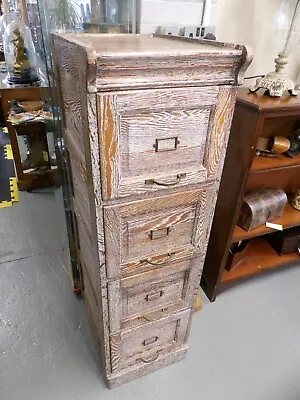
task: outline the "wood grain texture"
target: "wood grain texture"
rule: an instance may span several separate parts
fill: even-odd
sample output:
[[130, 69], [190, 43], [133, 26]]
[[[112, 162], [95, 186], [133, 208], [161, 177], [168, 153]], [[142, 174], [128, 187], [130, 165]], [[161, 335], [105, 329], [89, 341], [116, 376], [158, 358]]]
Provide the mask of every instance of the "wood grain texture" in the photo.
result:
[[87, 177], [90, 184], [90, 191], [89, 195], [92, 225], [91, 227], [92, 237], [95, 238], [97, 253], [97, 262], [95, 266], [96, 270], [96, 283], [98, 287], [98, 302], [99, 306], [98, 311], [101, 329], [99, 337], [101, 343], [104, 360], [103, 361], [105, 368], [105, 375], [109, 374], [111, 370], [111, 363], [109, 337], [109, 308], [106, 282], [107, 278], [106, 272], [104, 231], [103, 220], [103, 212], [101, 194], [101, 182], [100, 169], [98, 129], [96, 96], [88, 93], [87, 99], [88, 133], [86, 139], [87, 143], [86, 146], [90, 155], [90, 163], [87, 163]]
[[152, 321], [144, 325], [133, 328], [111, 336], [111, 355], [113, 368], [114, 372], [136, 365], [144, 365], [158, 360], [160, 356], [170, 352], [183, 345], [186, 339], [186, 332], [191, 313], [190, 309], [166, 317], [154, 322]]
[[[223, 271], [227, 260], [227, 256], [231, 242], [231, 236], [239, 214], [238, 207], [242, 200], [243, 193], [246, 185], [246, 177], [251, 167], [251, 161], [256, 149], [256, 136], [263, 120], [259, 114], [255, 116], [251, 109], [243, 107], [242, 103], [237, 101], [227, 153], [216, 207], [203, 272], [201, 283], [202, 288], [211, 301], [216, 300], [217, 292]], [[224, 234], [220, 235], [220, 225]], [[241, 135], [241, 126], [245, 125]], [[238, 165], [236, 160], [239, 160]]]
[[[298, 99], [285, 96], [274, 100], [261, 94], [255, 95], [249, 95], [247, 89], [239, 89], [237, 101], [224, 169], [206, 258], [201, 285], [211, 301], [215, 300], [218, 293], [228, 287], [263, 270], [278, 267], [290, 262], [292, 257], [285, 259], [271, 251], [264, 244], [264, 240], [255, 237], [266, 234], [272, 231], [263, 227], [259, 227], [245, 234], [236, 226], [243, 198], [245, 194], [259, 189], [271, 187], [279, 187], [288, 193], [299, 187], [299, 165], [295, 162], [285, 162], [282, 156], [275, 160], [255, 160], [255, 152], [259, 137], [268, 138], [278, 134], [288, 137], [295, 128], [299, 126], [299, 114], [300, 104]], [[244, 239], [252, 239], [245, 253], [245, 259], [240, 265], [229, 272], [224, 270], [232, 242]], [[293, 219], [293, 212], [289, 212], [289, 205], [287, 211], [280, 219], [284, 227], [295, 226], [298, 218]], [[240, 262], [237, 254], [233, 262]], [[222, 234], [220, 234], [220, 226], [222, 226]]]
[[[101, 121], [101, 128], [99, 134], [100, 144], [102, 180], [102, 195], [105, 200], [156, 191], [168, 188], [170, 184], [179, 187], [191, 184], [201, 183], [207, 179], [207, 172], [204, 164], [208, 156], [207, 152], [211, 151], [210, 146], [217, 136], [219, 141], [217, 145], [224, 146], [226, 139], [224, 133], [227, 126], [226, 112], [229, 108], [217, 110], [217, 117], [222, 121], [212, 127], [212, 133], [207, 146], [207, 134], [211, 111], [216, 106], [219, 90], [218, 86], [217, 87], [195, 88], [191, 91], [186, 89], [159, 90], [149, 90], [142, 93], [137, 91], [131, 92], [98, 95], [99, 120]], [[155, 179], [159, 183], [147, 184], [148, 179]], [[218, 162], [218, 152], [213, 161]], [[177, 175], [186, 175], [178, 180]], [[164, 151], [158, 151], [163, 146]], [[216, 146], [215, 152], [220, 151]], [[167, 140], [168, 144], [162, 145]]]
[[[107, 293], [105, 284], [106, 274], [104, 258], [104, 241], [103, 234], [102, 209], [98, 206], [101, 202], [101, 184], [99, 166], [98, 145], [98, 125], [96, 115], [96, 108], [95, 95], [88, 95], [88, 89], [93, 83], [95, 77], [93, 60], [90, 54], [90, 50], [75, 43], [67, 42], [58, 35], [53, 35], [53, 42], [55, 51], [54, 62], [59, 91], [58, 95], [61, 111], [63, 136], [69, 149], [71, 144], [77, 159], [81, 160], [81, 165], [85, 168], [91, 221], [91, 233], [97, 247], [95, 253], [97, 269], [96, 274], [96, 292], [98, 307], [93, 319], [95, 323], [99, 328], [98, 332], [104, 370], [106, 375], [111, 371], [109, 342]], [[95, 219], [100, 225], [92, 223]], [[94, 145], [96, 141], [96, 148], [93, 154]], [[95, 161], [98, 165], [95, 171]], [[74, 166], [77, 163], [74, 157]]]
[[114, 388], [123, 384], [127, 383], [144, 375], [148, 374], [157, 370], [158, 369], [182, 360], [186, 355], [188, 347], [187, 344], [182, 346], [175, 349], [168, 353], [164, 354], [160, 354], [157, 360], [147, 364], [147, 363], [142, 365], [138, 364], [115, 373], [109, 374], [106, 378], [106, 382], [109, 388]]
[[241, 84], [245, 69], [249, 64], [249, 58], [247, 54], [247, 50], [244, 46], [230, 45], [221, 43], [202, 41], [196, 39], [188, 40], [178, 37], [171, 38], [167, 36], [163, 37], [152, 37], [148, 35], [109, 35], [105, 36], [82, 35], [65, 35], [65, 39], [71, 43], [75, 43], [89, 50], [91, 65], [96, 63], [97, 69], [92, 80], [96, 78], [94, 90], [102, 91], [115, 89], [136, 88], [188, 86], [216, 84]]
[[6, 88], [2, 86], [0, 89], [1, 103], [3, 118], [7, 127], [14, 160], [15, 169], [17, 177], [17, 182], [19, 190], [32, 190], [48, 186], [58, 185], [60, 182], [58, 170], [46, 170], [41, 173], [41, 170], [32, 170], [30, 173], [23, 171], [18, 139], [19, 134], [27, 134], [31, 131], [40, 136], [42, 140], [45, 140], [46, 133], [45, 124], [41, 123], [37, 123], [25, 125], [15, 126], [7, 121], [8, 116], [11, 106], [11, 101], [17, 100], [20, 101], [41, 101], [41, 99], [49, 99], [50, 95], [49, 88], [35, 87], [19, 87]]
[[209, 137], [207, 143], [207, 149], [205, 153], [206, 156], [204, 164], [207, 170], [208, 178], [212, 177], [220, 177], [224, 162], [225, 156], [224, 147], [226, 150], [229, 136], [232, 118], [235, 102], [236, 94], [236, 90], [228, 86], [224, 86], [220, 88], [218, 102], [214, 112], [214, 114], [211, 119], [211, 125], [209, 133]]
[[192, 309], [198, 290], [226, 148], [231, 115], [235, 94], [235, 86], [243, 73], [247, 62], [247, 50], [242, 46], [182, 39], [156, 38], [140, 35], [54, 35], [55, 61], [60, 88], [64, 139], [70, 155], [69, 174], [72, 178], [72, 204], [78, 223], [79, 248], [84, 284], [84, 296], [93, 328], [100, 343], [105, 377], [109, 386], [119, 385], [184, 357], [187, 349], [186, 342], [190, 331]]
[[[180, 258], [184, 255], [183, 250], [196, 254], [202, 252], [202, 245], [209, 233], [206, 228], [208, 222], [203, 214], [204, 210], [210, 218], [213, 208], [208, 202], [211, 198], [208, 187], [201, 190], [186, 191], [183, 197], [181, 193], [128, 203], [121, 205], [104, 207], [105, 231], [107, 258], [107, 273], [109, 278], [119, 277], [122, 272], [122, 266], [132, 262], [139, 262], [142, 269], [146, 259], [148, 263], [157, 263], [151, 257], [166, 254], [166, 259], [170, 258], [175, 259], [177, 252]], [[158, 229], [169, 229], [168, 234], [155, 240], [151, 240], [151, 232]]]
[[173, 313], [185, 308], [191, 308], [193, 304], [195, 288], [199, 287], [198, 271], [201, 260], [199, 258], [176, 263], [170, 263], [166, 266], [162, 266], [157, 270], [151, 270], [145, 273], [141, 273], [137, 275], [108, 282], [108, 290], [110, 309], [110, 330], [112, 334], [118, 332], [122, 329], [136, 326], [160, 319], [171, 312]]

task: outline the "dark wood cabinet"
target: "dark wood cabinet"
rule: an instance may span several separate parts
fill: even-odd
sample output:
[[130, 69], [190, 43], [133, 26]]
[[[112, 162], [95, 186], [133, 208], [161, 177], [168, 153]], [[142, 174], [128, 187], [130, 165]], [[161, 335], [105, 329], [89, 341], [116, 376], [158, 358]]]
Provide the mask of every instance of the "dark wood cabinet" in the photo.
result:
[[[276, 231], [263, 225], [247, 232], [236, 224], [238, 219], [243, 198], [245, 194], [262, 188], [273, 187], [281, 187], [288, 195], [300, 187], [300, 155], [293, 158], [285, 155], [279, 155], [274, 158], [263, 157], [255, 155], [259, 138], [278, 136], [289, 137], [294, 131], [300, 127], [300, 98], [287, 95], [280, 98], [271, 98], [261, 94], [252, 94], [245, 88], [241, 88], [238, 93], [229, 142], [220, 187], [201, 283], [203, 289], [211, 301], [215, 300], [218, 293], [242, 280], [267, 271], [273, 268], [285, 266], [300, 259], [296, 252], [279, 256], [265, 239], [265, 235]], [[272, 222], [279, 224], [285, 229], [300, 225], [300, 211], [296, 210], [288, 202], [282, 216]], [[242, 251], [229, 259], [231, 246], [242, 240], [249, 240], [248, 245]], [[234, 262], [236, 267], [228, 271], [228, 262]]]

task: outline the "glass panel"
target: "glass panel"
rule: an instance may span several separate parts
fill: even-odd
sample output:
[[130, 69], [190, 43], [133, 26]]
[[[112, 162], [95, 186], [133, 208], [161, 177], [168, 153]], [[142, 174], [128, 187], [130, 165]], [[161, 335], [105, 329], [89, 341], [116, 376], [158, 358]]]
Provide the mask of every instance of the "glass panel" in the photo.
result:
[[[74, 242], [74, 221], [73, 217], [71, 195], [68, 182], [68, 178], [66, 161], [68, 157], [61, 135], [59, 110], [57, 106], [56, 92], [53, 89], [55, 85], [55, 79], [52, 61], [51, 32], [114, 32], [127, 33], [132, 31], [132, 1], [136, 4], [136, 0], [38, 0], [36, 6], [32, 3], [28, 9], [28, 19], [30, 24], [34, 25], [33, 30], [35, 31], [36, 43], [39, 42], [36, 47], [46, 67], [51, 94], [51, 100], [54, 117], [54, 121], [51, 128], [54, 133], [54, 145], [57, 157], [57, 162], [61, 170], [63, 197], [66, 214], [66, 222], [68, 235], [70, 246], [70, 253], [66, 265], [70, 266], [71, 271], [73, 278], [74, 289], [76, 289], [81, 277], [78, 268], [76, 245]], [[49, 148], [52, 142], [48, 139], [49, 143]], [[136, 21], [135, 12], [133, 21]]]

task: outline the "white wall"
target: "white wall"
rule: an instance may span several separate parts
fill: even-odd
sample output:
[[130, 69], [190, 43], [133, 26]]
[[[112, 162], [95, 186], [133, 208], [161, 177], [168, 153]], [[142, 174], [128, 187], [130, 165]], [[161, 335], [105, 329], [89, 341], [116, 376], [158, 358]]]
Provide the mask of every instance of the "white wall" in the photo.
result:
[[[252, 64], [248, 70], [246, 76], [264, 74], [274, 69], [274, 59], [279, 51], [281, 46], [275, 33], [275, 14], [281, 0], [213, 0], [217, 2], [216, 13], [212, 21], [216, 26], [216, 34], [218, 40], [243, 44], [249, 44], [252, 48], [254, 52], [254, 59]], [[158, 25], [169, 26], [177, 26], [182, 27], [188, 25], [197, 25], [201, 22], [202, 8], [202, 0], [141, 0], [141, 33], [153, 33]], [[291, 54], [288, 70], [291, 77], [296, 79], [300, 68], [300, 48]]]
[[202, 0], [141, 0], [141, 33], [154, 33], [156, 29], [159, 25], [166, 26], [182, 27], [186, 25], [196, 25], [201, 22], [202, 10]]
[[[252, 47], [254, 54], [254, 59], [252, 64], [247, 71], [246, 76], [264, 74], [274, 69], [274, 59], [280, 50], [282, 40], [279, 39], [275, 31], [275, 14], [279, 6], [280, 0], [218, 0], [216, 20], [216, 31], [217, 39], [223, 41], [233, 42], [241, 44], [248, 44]], [[292, 78], [296, 79], [300, 66], [300, 51], [296, 50], [291, 55], [288, 70]]]

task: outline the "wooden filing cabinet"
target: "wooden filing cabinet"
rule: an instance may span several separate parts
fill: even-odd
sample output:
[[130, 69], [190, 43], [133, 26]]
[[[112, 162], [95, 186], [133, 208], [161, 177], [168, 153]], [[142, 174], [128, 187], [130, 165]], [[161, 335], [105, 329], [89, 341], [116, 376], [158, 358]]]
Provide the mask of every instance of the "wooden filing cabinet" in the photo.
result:
[[237, 86], [241, 83], [244, 72], [251, 59], [245, 47], [220, 43], [164, 36], [130, 35], [69, 34], [54, 36], [55, 62], [62, 109], [63, 135], [69, 159], [69, 180], [72, 184], [72, 204], [77, 223], [78, 251], [84, 286], [84, 297], [97, 340], [100, 342], [106, 381], [110, 387], [125, 382], [182, 358], [186, 352], [194, 300], [200, 281], [229, 133]]

